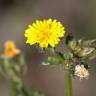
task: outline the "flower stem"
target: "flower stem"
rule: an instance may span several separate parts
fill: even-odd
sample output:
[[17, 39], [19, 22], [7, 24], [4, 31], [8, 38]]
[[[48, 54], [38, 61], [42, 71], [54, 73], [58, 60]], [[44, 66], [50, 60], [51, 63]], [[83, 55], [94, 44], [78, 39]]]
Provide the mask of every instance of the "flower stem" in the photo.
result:
[[70, 70], [66, 69], [65, 76], [66, 89], [66, 96], [72, 96], [72, 79], [71, 75]]

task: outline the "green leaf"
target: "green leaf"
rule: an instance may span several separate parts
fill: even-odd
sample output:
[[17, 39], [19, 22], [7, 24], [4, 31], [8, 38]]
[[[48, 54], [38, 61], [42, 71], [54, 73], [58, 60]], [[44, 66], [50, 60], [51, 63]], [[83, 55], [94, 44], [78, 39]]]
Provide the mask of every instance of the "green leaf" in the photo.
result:
[[28, 90], [27, 92], [28, 96], [43, 96], [45, 95], [37, 91], [30, 89], [32, 90]]
[[21, 88], [19, 86], [18, 88], [18, 83], [14, 82], [12, 84], [11, 96], [20, 96], [21, 92]]
[[[96, 40], [86, 40], [82, 42], [82, 46], [85, 47], [90, 47], [91, 46], [92, 47], [96, 41]], [[95, 44], [95, 46], [96, 46], [96, 45]]]
[[64, 60], [63, 54], [62, 54], [58, 52], [55, 53], [48, 57], [48, 59], [43, 62], [42, 65], [48, 65], [61, 64], [65, 61]]
[[96, 48], [93, 52], [86, 57], [87, 60], [92, 60], [96, 58]]

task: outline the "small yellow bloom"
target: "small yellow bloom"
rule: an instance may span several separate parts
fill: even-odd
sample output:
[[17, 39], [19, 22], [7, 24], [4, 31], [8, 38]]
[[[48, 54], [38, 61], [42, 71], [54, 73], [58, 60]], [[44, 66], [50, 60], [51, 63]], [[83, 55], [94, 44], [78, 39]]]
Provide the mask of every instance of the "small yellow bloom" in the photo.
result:
[[20, 49], [16, 48], [15, 43], [14, 42], [10, 40], [11, 41], [7, 41], [5, 44], [4, 54], [1, 56], [8, 58], [12, 58], [17, 55], [20, 54]]
[[28, 27], [25, 31], [25, 37], [27, 37], [27, 39], [26, 43], [29, 43], [30, 45], [37, 44], [42, 48], [46, 48], [50, 46], [53, 47], [54, 47], [59, 43], [60, 39], [60, 38], [64, 37], [65, 33], [64, 27], [61, 23], [56, 20], [49, 19], [47, 20], [42, 20], [44, 21], [38, 20], [34, 23], [28, 26]]
[[83, 66], [85, 65], [76, 65], [75, 68], [75, 75], [81, 78], [80, 79], [80, 80], [84, 78], [88, 78], [89, 74], [88, 70]]

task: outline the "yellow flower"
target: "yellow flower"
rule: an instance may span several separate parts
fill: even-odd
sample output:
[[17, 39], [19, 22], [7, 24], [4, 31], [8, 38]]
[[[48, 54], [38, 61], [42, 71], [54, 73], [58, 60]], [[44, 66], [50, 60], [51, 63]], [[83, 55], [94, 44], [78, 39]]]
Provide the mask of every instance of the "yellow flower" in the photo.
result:
[[2, 56], [8, 58], [12, 58], [17, 55], [20, 54], [20, 49], [16, 48], [15, 43], [14, 42], [10, 40], [9, 42], [8, 40], [5, 44], [5, 47], [4, 52]]
[[28, 29], [25, 30], [25, 37], [27, 37], [27, 39], [26, 43], [29, 43], [30, 45], [37, 44], [42, 48], [46, 48], [50, 46], [53, 47], [54, 47], [59, 43], [60, 39], [61, 38], [65, 35], [65, 31], [63, 25], [59, 22], [56, 20], [49, 19], [47, 20], [42, 20], [44, 21], [38, 20], [34, 23], [28, 26]]

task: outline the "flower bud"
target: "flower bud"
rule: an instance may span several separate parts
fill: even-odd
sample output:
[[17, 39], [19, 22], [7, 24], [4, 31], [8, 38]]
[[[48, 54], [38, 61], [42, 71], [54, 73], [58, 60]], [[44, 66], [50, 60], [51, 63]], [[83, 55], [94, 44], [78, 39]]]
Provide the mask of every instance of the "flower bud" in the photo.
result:
[[90, 48], [86, 47], [84, 49], [83, 47], [79, 53], [79, 56], [87, 56], [93, 52], [94, 50], [94, 48]]

